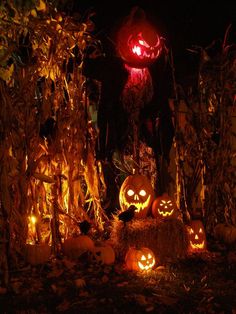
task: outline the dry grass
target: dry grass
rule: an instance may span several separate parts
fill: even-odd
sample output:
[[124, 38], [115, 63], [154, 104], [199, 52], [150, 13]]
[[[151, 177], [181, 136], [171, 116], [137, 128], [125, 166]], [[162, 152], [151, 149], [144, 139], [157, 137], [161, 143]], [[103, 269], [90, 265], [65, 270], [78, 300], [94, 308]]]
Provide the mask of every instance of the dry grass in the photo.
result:
[[111, 234], [111, 238], [118, 258], [122, 260], [130, 246], [141, 247], [146, 247], [150, 248], [161, 263], [172, 262], [185, 257], [187, 253], [187, 236], [185, 226], [179, 219], [170, 219], [160, 223], [157, 219], [150, 218], [134, 220], [125, 224], [116, 218], [115, 218], [113, 222]]

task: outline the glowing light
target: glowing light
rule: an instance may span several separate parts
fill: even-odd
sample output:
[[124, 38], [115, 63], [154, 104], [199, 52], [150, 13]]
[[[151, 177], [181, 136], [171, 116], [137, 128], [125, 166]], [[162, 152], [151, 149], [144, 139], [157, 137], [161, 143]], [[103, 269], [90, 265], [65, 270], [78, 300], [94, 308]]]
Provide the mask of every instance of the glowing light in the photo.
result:
[[149, 195], [146, 201], [142, 203], [133, 201], [129, 202], [125, 200], [122, 200], [122, 202], [123, 206], [127, 208], [132, 205], [134, 205], [136, 208], [135, 212], [139, 213], [141, 211], [145, 209], [148, 205], [150, 201], [151, 197], [150, 195]]
[[202, 241], [202, 242], [198, 244], [194, 243], [191, 241], [190, 240], [190, 244], [192, 248], [197, 249], [204, 249], [205, 241]]
[[140, 262], [139, 260], [138, 265], [141, 271], [142, 270], [146, 270], [146, 271], [151, 269], [155, 264], [155, 258], [151, 256], [151, 254], [148, 255], [148, 260], [145, 259], [147, 258], [143, 255], [141, 258], [141, 261], [146, 261], [146, 265], [142, 265], [144, 264]]
[[147, 43], [147, 42], [143, 40], [139, 40], [139, 44], [146, 47], [146, 48], [150, 48], [150, 47]]
[[[174, 210], [173, 208], [171, 211], [168, 212], [166, 210], [165, 212], [160, 210], [158, 207], [158, 211], [160, 215], [166, 217], [167, 216], [171, 216], [173, 214]], [[167, 208], [166, 205], [165, 208]]]
[[145, 190], [142, 190], [138, 193], [142, 196], [146, 196], [146, 194], [147, 194]]
[[128, 196], [133, 196], [134, 195], [134, 191], [130, 189], [130, 190], [127, 191]]
[[35, 225], [37, 220], [37, 218], [33, 215], [29, 217], [30, 221], [32, 224], [33, 225]]
[[132, 51], [133, 53], [138, 55], [139, 57], [141, 54], [141, 48], [138, 46], [134, 46], [132, 49]]

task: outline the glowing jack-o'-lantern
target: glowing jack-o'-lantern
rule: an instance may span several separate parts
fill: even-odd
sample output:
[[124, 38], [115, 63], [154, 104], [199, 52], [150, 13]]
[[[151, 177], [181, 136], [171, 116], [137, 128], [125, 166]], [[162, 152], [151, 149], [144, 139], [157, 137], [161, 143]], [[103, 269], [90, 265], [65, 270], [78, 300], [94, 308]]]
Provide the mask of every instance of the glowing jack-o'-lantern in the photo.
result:
[[164, 219], [171, 218], [175, 218], [178, 216], [178, 212], [177, 207], [175, 201], [170, 198], [167, 194], [163, 194], [163, 195], [158, 197], [153, 201], [152, 208], [152, 215], [156, 218]]
[[145, 16], [143, 11], [140, 18], [140, 9], [134, 8], [126, 22], [122, 26], [119, 31], [117, 38], [118, 51], [121, 57], [125, 62], [127, 64], [132, 67], [141, 68], [146, 67], [155, 61], [159, 56], [162, 50], [162, 40], [157, 33], [154, 27], [145, 20]]
[[206, 250], [206, 237], [205, 230], [203, 224], [200, 220], [192, 220], [187, 227], [189, 243], [189, 249], [188, 247], [189, 252], [200, 252]]
[[127, 177], [122, 184], [120, 189], [119, 196], [119, 200], [121, 208], [123, 211], [128, 209], [133, 204], [136, 208], [134, 215], [135, 218], [145, 218], [147, 215], [152, 202], [154, 197], [154, 191], [152, 187], [151, 183], [147, 177], [143, 175], [138, 174], [134, 174]]
[[154, 254], [151, 249], [144, 247], [138, 249], [131, 247], [127, 252], [125, 257], [125, 261], [126, 269], [130, 270], [141, 271], [146, 271], [151, 270], [154, 266], [156, 262]]

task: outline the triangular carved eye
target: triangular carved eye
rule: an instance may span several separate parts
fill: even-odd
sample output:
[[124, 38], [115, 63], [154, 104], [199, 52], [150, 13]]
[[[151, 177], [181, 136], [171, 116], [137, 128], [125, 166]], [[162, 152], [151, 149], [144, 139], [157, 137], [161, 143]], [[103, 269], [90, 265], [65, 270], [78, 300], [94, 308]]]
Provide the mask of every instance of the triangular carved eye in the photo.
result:
[[199, 233], [203, 233], [203, 231], [201, 227], [199, 230]]
[[194, 232], [192, 228], [190, 228], [189, 231], [190, 234], [193, 234]]
[[147, 43], [146, 41], [140, 39], [138, 42], [139, 42], [139, 44], [147, 48], [151, 48], [150, 47]]
[[130, 188], [127, 192], [128, 196], [133, 196], [134, 195], [134, 191], [131, 189]]
[[146, 258], [143, 254], [141, 257], [142, 262], [143, 261], [147, 259]]
[[151, 260], [152, 256], [149, 252], [148, 257], [149, 260], [150, 258]]

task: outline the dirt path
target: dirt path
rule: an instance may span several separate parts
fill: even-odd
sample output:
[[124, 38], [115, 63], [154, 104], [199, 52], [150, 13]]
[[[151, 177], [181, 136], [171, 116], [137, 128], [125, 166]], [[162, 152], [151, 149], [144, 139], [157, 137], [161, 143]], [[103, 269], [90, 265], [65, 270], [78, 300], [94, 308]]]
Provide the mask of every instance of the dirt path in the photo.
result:
[[19, 271], [12, 272], [11, 281], [11, 291], [6, 292], [1, 287], [0, 294], [0, 313], [78, 313], [183, 313], [236, 313], [236, 260], [235, 252], [222, 251], [217, 253], [209, 252], [205, 254], [192, 256], [181, 262], [174, 264], [162, 266], [158, 266], [153, 270], [147, 273], [138, 273], [126, 271], [121, 263], [117, 262], [111, 266], [98, 265], [90, 261], [87, 255], [82, 257], [79, 261], [73, 262], [65, 258], [54, 260], [43, 266], [32, 267], [28, 266], [23, 268]]

